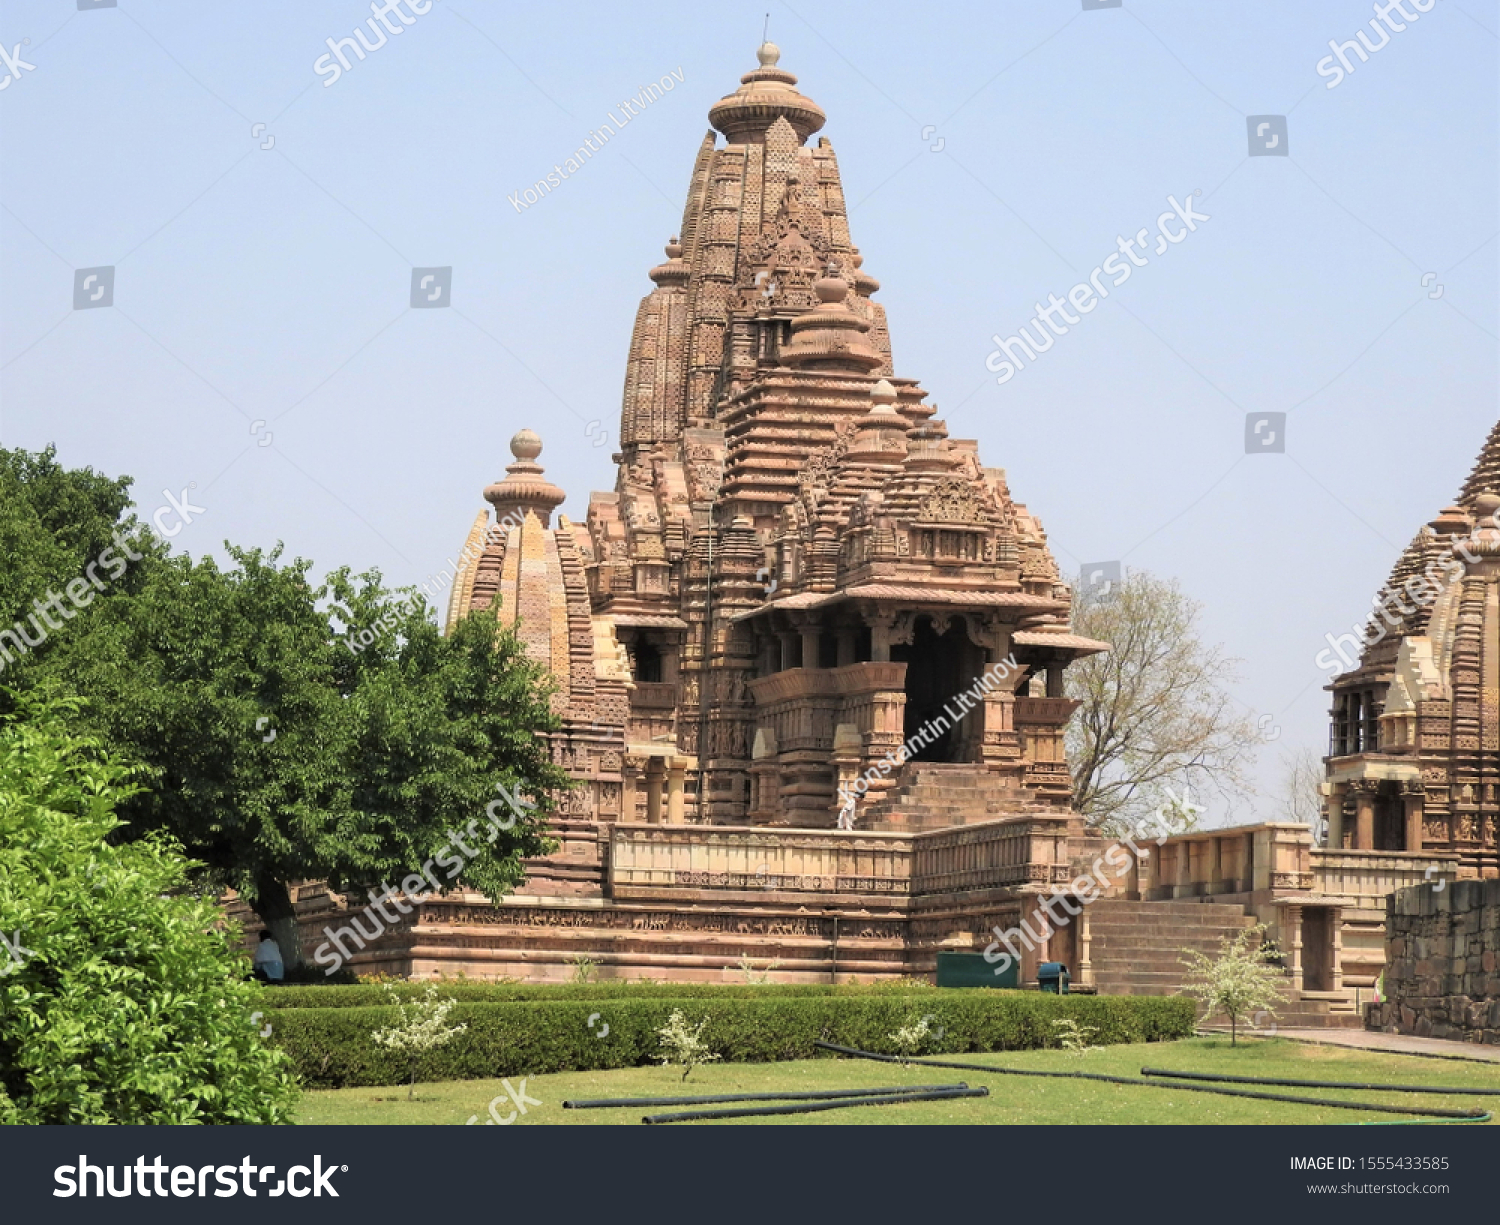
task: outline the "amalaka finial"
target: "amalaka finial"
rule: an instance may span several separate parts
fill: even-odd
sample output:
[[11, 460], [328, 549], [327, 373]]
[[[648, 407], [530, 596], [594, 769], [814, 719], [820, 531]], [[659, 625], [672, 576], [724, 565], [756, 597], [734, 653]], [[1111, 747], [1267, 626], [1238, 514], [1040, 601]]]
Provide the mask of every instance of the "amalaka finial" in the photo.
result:
[[510, 441], [510, 449], [517, 460], [532, 461], [542, 452], [542, 442], [538, 434], [528, 428], [523, 428], [514, 435]]

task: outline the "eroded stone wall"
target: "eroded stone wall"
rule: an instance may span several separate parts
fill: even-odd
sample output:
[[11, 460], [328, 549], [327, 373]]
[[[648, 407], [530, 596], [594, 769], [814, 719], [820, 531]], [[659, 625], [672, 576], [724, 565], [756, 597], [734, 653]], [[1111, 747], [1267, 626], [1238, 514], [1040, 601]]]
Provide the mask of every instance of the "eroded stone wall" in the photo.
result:
[[1391, 894], [1387, 899], [1387, 968], [1385, 973], [1384, 1002], [1369, 1006], [1369, 1026], [1388, 1032], [1500, 1045], [1500, 880], [1457, 880], [1437, 888], [1425, 884]]

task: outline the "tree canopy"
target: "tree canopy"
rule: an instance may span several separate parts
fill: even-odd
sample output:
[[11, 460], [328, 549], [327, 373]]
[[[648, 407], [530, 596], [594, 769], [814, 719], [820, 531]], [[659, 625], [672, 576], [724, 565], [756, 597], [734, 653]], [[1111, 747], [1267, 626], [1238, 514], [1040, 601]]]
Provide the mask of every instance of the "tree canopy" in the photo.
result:
[[[442, 887], [476, 889], [495, 899], [523, 880], [522, 859], [551, 849], [544, 831], [554, 792], [569, 785], [566, 773], [552, 763], [544, 734], [558, 726], [550, 707], [551, 677], [493, 617], [467, 616], [445, 638], [420, 594], [386, 589], [377, 571], [355, 576], [340, 568], [315, 584], [309, 561], [227, 546], [233, 567], [175, 554], [146, 536], [120, 590], [80, 611], [16, 672], [28, 685], [47, 681], [87, 700], [79, 714], [85, 726], [135, 769], [139, 790], [120, 802], [126, 837], [167, 833], [188, 849], [212, 884], [235, 888], [272, 929], [290, 968], [302, 962], [289, 888], [294, 881], [324, 880], [337, 891], [355, 893], [400, 881], [437, 855], [505, 793], [534, 799], [493, 842], [482, 838]], [[24, 495], [0, 523], [21, 551], [0, 556], [0, 608], [24, 609], [32, 593], [74, 580], [121, 527], [139, 526], [126, 515], [128, 481], [60, 469], [49, 454], [0, 453], [0, 477]], [[63, 544], [43, 549], [43, 535], [78, 517]]]

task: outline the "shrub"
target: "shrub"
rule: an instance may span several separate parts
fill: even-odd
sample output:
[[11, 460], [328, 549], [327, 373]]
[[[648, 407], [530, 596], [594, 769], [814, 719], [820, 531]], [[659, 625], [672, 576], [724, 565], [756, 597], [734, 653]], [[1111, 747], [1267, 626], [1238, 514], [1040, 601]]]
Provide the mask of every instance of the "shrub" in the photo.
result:
[[[659, 1032], [674, 1010], [685, 1008], [704, 1021], [703, 1038], [726, 1062], [766, 1062], [826, 1056], [814, 1043], [823, 1040], [882, 1053], [896, 1053], [888, 1035], [916, 1015], [926, 1015], [942, 1039], [929, 1041], [932, 1055], [1058, 1047], [1053, 1021], [1067, 1017], [1098, 1030], [1095, 1041], [1110, 1044], [1159, 1041], [1192, 1036], [1196, 1010], [1192, 1000], [1178, 997], [1059, 996], [1025, 991], [927, 989], [917, 996], [865, 989], [795, 993], [774, 987], [725, 987], [712, 992], [665, 984], [652, 993], [633, 990], [608, 996], [576, 996], [570, 988], [541, 988], [553, 995], [498, 1002], [461, 1001], [452, 1014], [468, 1028], [447, 1047], [421, 1056], [418, 1077], [428, 1082], [645, 1066], [659, 1055]], [[275, 1010], [273, 1040], [290, 1054], [308, 1087], [395, 1085], [409, 1073], [401, 1060], [370, 1042], [370, 1031], [393, 1018], [394, 1008], [352, 1003], [342, 1007], [295, 1007]], [[268, 994], [278, 1004], [299, 989], [285, 989]], [[598, 1018], [610, 1025], [607, 1037], [598, 1037]], [[463, 1001], [462, 988], [443, 988]]]
[[[867, 984], [825, 984], [671, 983], [645, 980], [578, 983], [520, 983], [513, 980], [491, 982], [459, 979], [443, 979], [438, 982], [445, 994], [463, 1002], [511, 1002], [602, 1001], [628, 999], [786, 998], [892, 996], [907, 997], [917, 992], [937, 990], [923, 981], [904, 980]], [[357, 1007], [388, 1003], [383, 987], [387, 981], [402, 998], [418, 998], [429, 980], [370, 979], [347, 985], [322, 981], [318, 985], [279, 987], [273, 996], [277, 1009]]]
[[289, 1122], [296, 1091], [288, 1058], [259, 1037], [261, 1015], [274, 995], [247, 981], [248, 959], [234, 948], [213, 899], [191, 896], [187, 884], [190, 862], [165, 838], [118, 845], [109, 841], [121, 824], [113, 809], [129, 791], [123, 771], [90, 740], [68, 732], [64, 719], [77, 717], [77, 703], [44, 697], [19, 697], [20, 714], [0, 729], [0, 928], [25, 950], [20, 959], [0, 958], [0, 1124], [265, 1124]]

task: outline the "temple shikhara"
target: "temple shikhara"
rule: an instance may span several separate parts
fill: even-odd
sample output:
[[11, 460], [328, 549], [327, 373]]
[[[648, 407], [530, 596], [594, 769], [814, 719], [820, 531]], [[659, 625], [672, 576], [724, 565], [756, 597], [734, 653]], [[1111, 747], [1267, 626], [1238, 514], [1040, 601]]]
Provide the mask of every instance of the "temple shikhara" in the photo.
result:
[[[356, 972], [564, 980], [583, 956], [605, 977], [738, 981], [746, 964], [804, 983], [932, 974], [939, 950], [1009, 951], [1025, 984], [1044, 960], [1067, 962], [1076, 989], [1165, 994], [1181, 986], [1180, 949], [1217, 950], [1219, 938], [1264, 921], [1283, 949], [1289, 1002], [1282, 1023], [1354, 1024], [1384, 965], [1385, 895], [1410, 884], [1496, 873], [1500, 535], [1487, 518], [1500, 503], [1500, 433], [1458, 500], [1400, 559], [1391, 589], [1466, 542], [1461, 579], [1415, 610], [1333, 685], [1337, 710], [1329, 779], [1329, 845], [1295, 822], [1203, 831], [1141, 846], [1092, 834], [1074, 808], [1063, 731], [1077, 704], [1063, 695], [1068, 664], [1109, 647], [1071, 631], [1069, 596], [1038, 518], [1012, 496], [1008, 475], [948, 431], [917, 381], [898, 369], [879, 289], [850, 233], [839, 169], [821, 111], [767, 43], [738, 89], [716, 103], [691, 171], [682, 223], [653, 269], [629, 341], [612, 490], [592, 494], [583, 523], [557, 514], [567, 495], [545, 477], [539, 433], [524, 427], [511, 439], [512, 460], [471, 526], [447, 617], [499, 617], [556, 679], [551, 753], [578, 784], [559, 798], [555, 854], [528, 863], [526, 884], [497, 904], [465, 892], [434, 898], [372, 942], [351, 937], [350, 965]], [[297, 903], [307, 948], [349, 929], [347, 901], [308, 885]]]
[[1492, 877], [1500, 873], [1496, 831], [1500, 815], [1500, 505], [1500, 428], [1497, 424], [1456, 501], [1419, 532], [1400, 557], [1380, 594], [1356, 667], [1336, 678], [1329, 755], [1328, 845], [1374, 851], [1441, 851], [1456, 854], [1465, 875]]
[[[592, 495], [585, 524], [551, 518], [564, 497], [536, 463], [542, 441], [525, 429], [511, 443], [517, 461], [488, 489], [453, 589], [450, 616], [489, 615], [516, 623], [531, 652], [557, 676], [561, 760], [582, 783], [567, 799], [571, 814], [597, 822], [834, 827], [844, 789], [863, 777], [859, 828], [911, 830], [925, 817], [899, 800], [936, 766], [951, 766], [950, 782], [985, 786], [997, 811], [1066, 811], [1071, 787], [1060, 735], [1072, 705], [1062, 698], [1062, 670], [1078, 655], [1107, 648], [1068, 633], [1069, 588], [1061, 581], [1040, 522], [1011, 497], [1004, 470], [983, 466], [975, 443], [951, 438], [917, 381], [897, 374], [879, 288], [850, 237], [837, 161], [826, 136], [807, 144], [825, 120], [768, 43], [738, 90], [715, 105], [692, 172], [682, 225], [638, 310], [626, 364], [614, 490]], [[1000, 660], [1016, 661], [963, 715], [955, 701]], [[914, 738], [915, 763], [881, 774], [877, 764]]]

